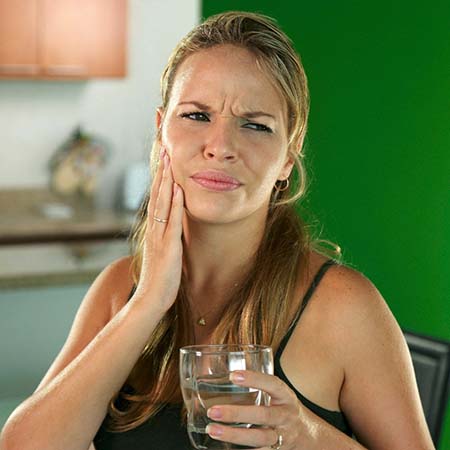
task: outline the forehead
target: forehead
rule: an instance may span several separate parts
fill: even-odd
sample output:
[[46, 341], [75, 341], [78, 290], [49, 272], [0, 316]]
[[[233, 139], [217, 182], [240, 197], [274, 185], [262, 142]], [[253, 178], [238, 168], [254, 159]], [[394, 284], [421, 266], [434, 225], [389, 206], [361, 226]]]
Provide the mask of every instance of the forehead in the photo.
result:
[[226, 107], [226, 103], [246, 109], [262, 109], [275, 115], [277, 113], [283, 116], [286, 114], [286, 103], [271, 75], [258, 63], [256, 55], [244, 48], [227, 44], [200, 50], [188, 56], [180, 65], [176, 73], [172, 89], [170, 102], [177, 102], [191, 99], [209, 104], [222, 102]]

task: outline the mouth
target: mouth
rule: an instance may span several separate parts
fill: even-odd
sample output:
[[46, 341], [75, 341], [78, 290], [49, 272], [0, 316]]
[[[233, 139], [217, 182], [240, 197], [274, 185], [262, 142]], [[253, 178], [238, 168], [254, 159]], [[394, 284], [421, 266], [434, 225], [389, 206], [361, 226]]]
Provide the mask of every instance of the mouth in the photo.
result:
[[222, 172], [210, 171], [205, 172], [199, 172], [195, 174], [190, 178], [199, 185], [208, 190], [217, 191], [231, 191], [239, 188], [242, 184], [240, 181]]

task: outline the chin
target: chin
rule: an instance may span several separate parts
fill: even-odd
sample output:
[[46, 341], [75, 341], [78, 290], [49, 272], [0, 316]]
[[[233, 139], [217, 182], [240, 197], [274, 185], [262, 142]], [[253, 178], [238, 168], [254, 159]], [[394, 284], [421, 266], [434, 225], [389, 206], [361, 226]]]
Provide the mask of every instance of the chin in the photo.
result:
[[218, 199], [214, 202], [207, 201], [201, 202], [186, 202], [185, 207], [186, 216], [192, 221], [194, 222], [212, 225], [223, 225], [245, 221], [255, 221], [265, 220], [267, 213], [268, 207], [263, 206], [255, 209], [247, 208], [236, 208], [236, 204], [231, 205], [227, 202]]
[[209, 224], [223, 224], [232, 222], [236, 220], [235, 214], [228, 208], [226, 208], [223, 206], [216, 205], [212, 205], [208, 202], [206, 202], [201, 205], [191, 205], [187, 202], [185, 206], [186, 215], [187, 215], [189, 219], [198, 222]]
[[188, 187], [185, 191], [185, 210], [188, 217], [193, 221], [214, 224], [228, 223], [237, 220], [239, 215], [236, 206], [242, 203], [242, 199], [238, 196], [227, 194], [214, 194], [207, 192], [194, 190]]

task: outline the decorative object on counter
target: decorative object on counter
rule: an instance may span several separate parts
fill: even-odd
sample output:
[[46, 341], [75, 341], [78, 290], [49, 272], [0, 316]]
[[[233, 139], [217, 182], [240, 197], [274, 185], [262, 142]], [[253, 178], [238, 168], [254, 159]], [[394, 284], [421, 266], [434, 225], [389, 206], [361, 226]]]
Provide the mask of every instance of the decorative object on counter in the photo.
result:
[[96, 190], [99, 172], [106, 162], [108, 149], [106, 144], [98, 138], [89, 135], [85, 133], [78, 127], [68, 141], [61, 146], [52, 157], [49, 164], [51, 175], [50, 186], [53, 191], [64, 196], [80, 195], [92, 198]]
[[40, 206], [39, 210], [44, 217], [48, 217], [49, 219], [53, 219], [58, 220], [56, 219], [65, 220], [70, 219], [74, 216], [74, 211], [72, 207], [63, 203], [55, 202], [44, 203]]
[[139, 207], [150, 184], [150, 176], [149, 165], [143, 161], [138, 163], [135, 163], [127, 167], [124, 175], [122, 197], [122, 205], [126, 211], [136, 211]]

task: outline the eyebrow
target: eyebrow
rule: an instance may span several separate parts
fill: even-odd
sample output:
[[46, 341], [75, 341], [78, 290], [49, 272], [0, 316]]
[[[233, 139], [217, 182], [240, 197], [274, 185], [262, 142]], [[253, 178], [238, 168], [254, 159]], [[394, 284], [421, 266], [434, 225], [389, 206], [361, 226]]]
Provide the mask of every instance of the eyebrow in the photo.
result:
[[[264, 116], [271, 118], [274, 120], [276, 120], [275, 116], [266, 112], [262, 111], [249, 111], [242, 114], [241, 115], [242, 117], [249, 118], [249, 119]], [[186, 102], [182, 102], [178, 103], [178, 106], [185, 105], [190, 104], [188, 105], [193, 105], [206, 112], [210, 112], [211, 108], [209, 106], [196, 101], [184, 101]]]

